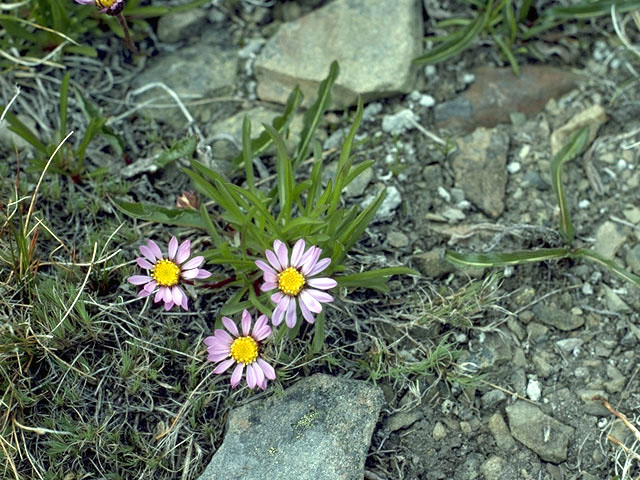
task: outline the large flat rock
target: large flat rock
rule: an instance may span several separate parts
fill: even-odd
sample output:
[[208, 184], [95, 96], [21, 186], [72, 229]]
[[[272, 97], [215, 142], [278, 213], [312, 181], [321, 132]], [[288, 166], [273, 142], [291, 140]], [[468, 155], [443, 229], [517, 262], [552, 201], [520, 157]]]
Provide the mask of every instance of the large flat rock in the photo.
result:
[[231, 412], [227, 424], [227, 431], [223, 442], [199, 480], [237, 479], [248, 480], [276, 479], [281, 480], [362, 480], [364, 473], [364, 463], [373, 430], [383, 403], [383, 395], [380, 389], [365, 382], [317, 374], [300, 381], [281, 395], [277, 395], [239, 407]]
[[257, 93], [262, 100], [284, 103], [292, 88], [299, 84], [305, 97], [305, 105], [310, 105], [315, 99], [319, 82], [327, 76], [331, 62], [336, 59], [342, 69], [332, 93], [334, 109], [355, 104], [358, 93], [366, 101], [412, 91], [416, 70], [411, 61], [422, 53], [423, 20], [421, 2], [417, 0], [337, 0], [303, 17], [282, 25], [277, 33], [269, 40], [256, 60], [254, 67], [258, 83]]

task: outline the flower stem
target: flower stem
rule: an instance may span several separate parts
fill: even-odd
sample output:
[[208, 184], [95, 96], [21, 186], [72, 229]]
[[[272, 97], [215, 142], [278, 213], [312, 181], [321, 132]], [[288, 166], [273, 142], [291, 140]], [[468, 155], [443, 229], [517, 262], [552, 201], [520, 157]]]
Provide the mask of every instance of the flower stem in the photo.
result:
[[130, 51], [135, 54], [139, 52], [138, 51], [133, 42], [131, 38], [128, 26], [124, 16], [120, 12], [116, 17], [123, 29], [125, 38], [125, 44]]

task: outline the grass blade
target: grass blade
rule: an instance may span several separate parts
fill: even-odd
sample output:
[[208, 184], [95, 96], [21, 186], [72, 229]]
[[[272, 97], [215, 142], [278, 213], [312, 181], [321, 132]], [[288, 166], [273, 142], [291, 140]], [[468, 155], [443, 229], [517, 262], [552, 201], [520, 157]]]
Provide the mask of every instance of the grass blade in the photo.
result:
[[66, 130], [67, 118], [68, 96], [68, 92], [70, 77], [71, 72], [69, 70], [64, 76], [61, 84], [60, 95], [60, 135], [63, 136]]
[[122, 212], [134, 218], [171, 225], [190, 227], [207, 230], [207, 226], [198, 211], [162, 207], [151, 204], [147, 204], [139, 202], [129, 202], [121, 200], [112, 199], [115, 206]]
[[590, 250], [584, 249], [577, 249], [573, 256], [586, 258], [607, 268], [622, 279], [631, 283], [640, 288], [640, 276], [634, 274], [629, 272], [613, 261], [605, 258], [598, 254]]
[[589, 132], [588, 127], [582, 127], [571, 139], [557, 154], [553, 159], [551, 163], [551, 173], [553, 190], [554, 190], [560, 211], [560, 230], [563, 236], [569, 245], [573, 242], [574, 236], [574, 229], [571, 222], [566, 199], [564, 195], [561, 176], [562, 176], [562, 165], [582, 152], [586, 145]]
[[476, 253], [472, 252], [466, 253], [461, 253], [450, 251], [445, 251], [445, 259], [456, 265], [464, 267], [490, 267], [514, 265], [571, 257], [571, 251], [567, 248], [552, 248], [550, 249], [540, 249], [532, 251], [520, 251], [500, 253]]
[[263, 124], [266, 130], [272, 138], [275, 144], [277, 152], [277, 159], [276, 163], [278, 191], [280, 207], [281, 211], [279, 216], [286, 224], [290, 219], [293, 200], [292, 195], [294, 187], [294, 182], [292, 165], [283, 140], [279, 133], [271, 125]]

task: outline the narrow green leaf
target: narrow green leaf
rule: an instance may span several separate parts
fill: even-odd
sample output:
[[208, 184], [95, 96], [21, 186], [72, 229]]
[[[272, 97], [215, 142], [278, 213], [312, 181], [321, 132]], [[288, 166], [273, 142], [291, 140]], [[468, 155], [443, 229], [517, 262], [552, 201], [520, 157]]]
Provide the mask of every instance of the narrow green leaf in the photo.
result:
[[490, 0], [483, 14], [476, 17], [468, 26], [461, 30], [460, 35], [449, 41], [443, 43], [434, 48], [428, 53], [413, 60], [413, 62], [422, 65], [439, 63], [457, 55], [468, 48], [474, 39], [486, 25], [488, 21], [492, 6], [492, 0]]
[[493, 35], [493, 39], [498, 45], [505, 56], [509, 62], [513, 71], [516, 76], [519, 76], [520, 72], [518, 63], [510, 47], [506, 43], [500, 35]]
[[66, 130], [67, 119], [68, 97], [68, 93], [70, 77], [71, 72], [69, 70], [64, 76], [61, 83], [60, 92], [60, 112], [59, 110], [60, 118], [60, 139], [64, 138]]
[[552, 186], [560, 209], [560, 230], [563, 236], [569, 245], [573, 242], [574, 234], [574, 229], [571, 221], [566, 199], [564, 195], [562, 183], [562, 168], [565, 163], [581, 153], [586, 146], [589, 133], [588, 127], [582, 127], [556, 155], [552, 160], [551, 165]]
[[640, 276], [639, 276], [627, 271], [614, 261], [605, 258], [593, 251], [586, 249], [577, 249], [574, 254], [575, 257], [581, 257], [586, 258], [607, 268], [622, 279], [631, 283], [640, 288]]
[[197, 136], [189, 136], [173, 143], [169, 149], [164, 151], [156, 158], [155, 163], [158, 167], [163, 168], [169, 164], [181, 158], [190, 157], [193, 155], [197, 145]]
[[[202, 177], [197, 173], [188, 169], [183, 169], [184, 172], [190, 177], [198, 191], [212, 199], [229, 214], [233, 223], [240, 223], [243, 216], [243, 213], [235, 202], [234, 202], [232, 197], [225, 188], [221, 191], [220, 188], [217, 188]], [[196, 162], [192, 162], [193, 166]]]
[[207, 228], [201, 217], [199, 212], [190, 210], [167, 208], [139, 202], [130, 202], [113, 199], [113, 202], [120, 211], [130, 216], [138, 219], [172, 225], [191, 227], [206, 230]]
[[512, 0], [507, 0], [504, 5], [504, 17], [507, 30], [508, 34], [508, 41], [509, 45], [513, 45], [513, 43], [516, 39], [517, 35], [517, 23], [516, 19]]
[[361, 162], [353, 166], [346, 178], [344, 184], [345, 188], [349, 184], [362, 173], [377, 162], [374, 160], [366, 160], [368, 161]]
[[320, 84], [318, 90], [317, 98], [313, 105], [305, 112], [303, 120], [303, 128], [300, 136], [301, 140], [294, 159], [294, 170], [302, 161], [306, 160], [313, 136], [322, 119], [324, 113], [331, 103], [331, 91], [334, 83], [339, 74], [339, 68], [338, 64], [335, 60], [330, 64], [329, 74]]
[[614, 3], [617, 13], [624, 13], [629, 11], [638, 9], [638, 0], [603, 0], [595, 1], [589, 0], [570, 6], [558, 6], [546, 9], [543, 16], [555, 19], [569, 20], [584, 19], [588, 19], [611, 14], [611, 8]]
[[420, 276], [420, 273], [408, 267], [389, 267], [385, 268], [365, 271], [347, 275], [336, 276], [335, 279], [340, 287], [358, 287], [372, 280], [381, 279], [386, 282], [389, 277], [395, 275], [409, 275]]
[[[5, 118], [9, 124], [9, 129], [17, 134], [43, 154], [48, 155], [49, 153], [48, 149], [40, 141], [34, 133], [11, 112], [5, 112]], [[0, 111], [4, 110], [4, 106], [1, 110]]]
[[312, 354], [318, 354], [322, 349], [324, 345], [325, 337], [325, 311], [324, 309], [316, 316], [314, 326], [314, 333], [310, 349]]
[[228, 187], [244, 197], [259, 211], [261, 216], [269, 225], [274, 235], [282, 239], [283, 232], [271, 214], [267, 209], [264, 202], [259, 199], [258, 196], [247, 190], [235, 185], [229, 184]]
[[255, 195], [256, 193], [255, 180], [253, 166], [253, 153], [251, 143], [251, 123], [248, 117], [245, 114], [242, 127], [242, 144], [243, 148], [242, 153], [243, 160], [247, 185], [250, 191]]
[[222, 244], [223, 242], [214, 224], [213, 223], [205, 205], [203, 203], [200, 207], [199, 212], [205, 228], [209, 234], [212, 239], [213, 243], [216, 247]]
[[[339, 235], [338, 239], [342, 245], [344, 245], [344, 255], [349, 251], [358, 240], [371, 221], [386, 196], [386, 189], [382, 189], [374, 201], [364, 209], [358, 216], [354, 222]], [[342, 264], [344, 257], [343, 255], [336, 263], [338, 264]]]
[[321, 174], [323, 161], [322, 154], [322, 147], [319, 141], [314, 142], [314, 161], [310, 177], [311, 183], [308, 194], [307, 195], [305, 207], [305, 215], [309, 216], [316, 202], [316, 197], [322, 182]]
[[568, 248], [551, 248], [547, 249], [543, 249], [497, 253], [461, 253], [450, 251], [446, 251], [444, 258], [454, 264], [465, 267], [489, 267], [513, 265], [536, 262], [554, 259], [567, 258], [572, 256]]
[[522, 23], [526, 22], [528, 18], [529, 12], [533, 3], [534, 3], [534, 0], [523, 0], [519, 11], [519, 22]]
[[269, 125], [262, 124], [271, 137], [275, 144], [277, 152], [276, 170], [277, 174], [277, 184], [280, 208], [281, 210], [278, 220], [284, 221], [285, 226], [291, 217], [292, 199], [292, 194], [294, 187], [294, 182], [292, 166], [284, 141], [276, 129]]

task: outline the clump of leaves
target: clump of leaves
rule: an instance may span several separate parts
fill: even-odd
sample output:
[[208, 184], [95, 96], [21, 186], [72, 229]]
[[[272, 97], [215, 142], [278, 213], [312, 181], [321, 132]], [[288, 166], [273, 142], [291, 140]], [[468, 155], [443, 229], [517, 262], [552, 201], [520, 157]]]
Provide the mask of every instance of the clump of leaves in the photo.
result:
[[525, 0], [518, 2], [511, 0], [469, 0], [470, 4], [477, 8], [476, 18], [450, 18], [437, 23], [437, 28], [460, 27], [451, 34], [428, 38], [438, 45], [413, 61], [422, 65], [441, 63], [460, 54], [471, 46], [476, 38], [482, 35], [494, 41], [516, 74], [520, 74], [516, 54], [522, 53], [542, 57], [527, 41], [535, 38], [547, 31], [570, 21], [591, 19], [610, 14], [613, 4], [620, 14], [637, 9], [638, 5], [637, 1], [595, 0], [586, 0], [570, 6], [551, 6], [538, 11], [535, 6], [533, 0]]
[[491, 267], [513, 265], [557, 259], [568, 258], [583, 258], [599, 264], [607, 268], [620, 278], [640, 287], [640, 276], [627, 271], [615, 262], [604, 257], [591, 249], [573, 246], [575, 235], [566, 198], [564, 194], [561, 176], [564, 164], [576, 157], [585, 149], [589, 135], [589, 127], [584, 127], [575, 134], [571, 139], [556, 155], [553, 159], [550, 166], [553, 188], [560, 211], [559, 231], [565, 242], [565, 246], [557, 248], [545, 248], [533, 250], [496, 253], [460, 253], [448, 250], [445, 254], [445, 258], [455, 264], [463, 266], [484, 267]]

